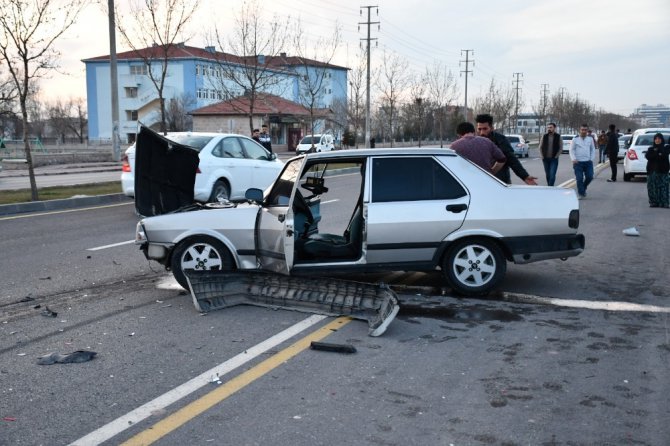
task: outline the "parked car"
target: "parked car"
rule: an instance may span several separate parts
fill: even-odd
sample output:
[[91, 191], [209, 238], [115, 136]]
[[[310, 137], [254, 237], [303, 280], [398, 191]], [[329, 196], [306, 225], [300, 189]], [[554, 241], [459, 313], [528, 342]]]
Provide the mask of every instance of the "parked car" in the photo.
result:
[[565, 153], [569, 153], [570, 146], [572, 141], [576, 135], [561, 135], [562, 143], [563, 144], [562, 149], [562, 153], [567, 154]]
[[529, 157], [529, 145], [522, 135], [505, 135], [514, 150], [515, 155], [520, 158], [521, 157]]
[[322, 152], [334, 150], [334, 137], [330, 134], [315, 134], [305, 136], [296, 147], [296, 154], [299, 154], [313, 152]]
[[632, 135], [630, 145], [623, 160], [623, 168], [624, 172], [623, 177], [624, 181], [630, 181], [634, 176], [647, 175], [646, 168], [647, 161], [645, 155], [649, 147], [653, 145], [654, 134], [659, 133], [663, 134], [666, 143], [670, 137], [670, 128], [643, 128], [635, 131]]
[[142, 219], [137, 225], [136, 241], [147, 258], [163, 264], [183, 287], [189, 287], [184, 270], [258, 269], [292, 275], [322, 275], [386, 270], [429, 271], [441, 269], [443, 276], [456, 292], [467, 295], [485, 294], [497, 286], [505, 275], [507, 261], [522, 264], [548, 259], [564, 259], [580, 254], [584, 248], [584, 235], [578, 234], [579, 206], [574, 189], [536, 186], [508, 186], [451, 149], [423, 148], [345, 150], [299, 156], [287, 161], [281, 174], [265, 192], [255, 188], [247, 191], [245, 200], [217, 209], [202, 208]]
[[[145, 160], [163, 156], [162, 151], [181, 153], [175, 148], [184, 146], [187, 154], [184, 158], [196, 162], [193, 168], [194, 182], [191, 186], [194, 200], [203, 203], [243, 198], [246, 190], [251, 187], [264, 188], [272, 183], [283, 167], [283, 162], [255, 141], [243, 135], [218, 133], [184, 132], [169, 133], [164, 137], [143, 128], [138, 138], [142, 137], [145, 143], [143, 155], [137, 153], [136, 144], [132, 145], [124, 152], [121, 177], [123, 192], [129, 196], [135, 196], [137, 187], [136, 168], [138, 159], [143, 156]], [[169, 188], [181, 171], [172, 178], [166, 179], [164, 184], [158, 183], [151, 189], [151, 182], [155, 177], [155, 172], [148, 172], [146, 177], [139, 179], [143, 184], [148, 185], [147, 193], [155, 193], [158, 188]], [[186, 164], [181, 165], [174, 163], [163, 167], [178, 171], [186, 168]], [[140, 214], [154, 216], [154, 212]]]
[[621, 135], [618, 139], [618, 160], [623, 160], [629, 147], [631, 142], [632, 134], [623, 134], [625, 135]]

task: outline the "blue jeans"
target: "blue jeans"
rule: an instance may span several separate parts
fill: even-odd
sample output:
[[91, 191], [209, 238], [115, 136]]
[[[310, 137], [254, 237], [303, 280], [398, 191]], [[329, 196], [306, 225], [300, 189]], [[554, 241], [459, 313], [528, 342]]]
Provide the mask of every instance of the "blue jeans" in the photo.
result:
[[579, 161], [575, 163], [574, 162], [573, 167], [576, 179], [577, 191], [580, 196], [586, 196], [586, 190], [593, 178], [594, 172], [593, 165], [593, 161]]
[[543, 158], [542, 160], [544, 167], [547, 183], [548, 186], [554, 186], [558, 164], [558, 158]]
[[599, 161], [600, 163], [605, 162], [606, 158], [606, 152], [605, 154], [606, 149], [606, 145], [603, 145], [599, 146]]

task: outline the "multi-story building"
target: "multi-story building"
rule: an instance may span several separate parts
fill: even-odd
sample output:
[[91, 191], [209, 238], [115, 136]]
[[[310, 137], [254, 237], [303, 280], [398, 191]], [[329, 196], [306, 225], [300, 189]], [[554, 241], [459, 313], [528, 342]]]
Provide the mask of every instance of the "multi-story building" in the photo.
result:
[[641, 126], [646, 127], [670, 127], [670, 107], [660, 104], [655, 106], [644, 104], [642, 104], [635, 110], [633, 114], [640, 122]]
[[[347, 68], [312, 60], [288, 56], [284, 53], [277, 57], [257, 56], [250, 60], [216, 51], [213, 47], [200, 48], [179, 44], [167, 47], [167, 72], [164, 78], [163, 97], [166, 103], [173, 100], [181, 103], [188, 112], [245, 94], [244, 88], [230, 78], [230, 70], [243, 69], [251, 63], [255, 63], [272, 73], [273, 81], [264, 88], [263, 92], [275, 95], [296, 103], [306, 105], [306, 83], [317, 76], [322, 79], [318, 93], [310, 98], [315, 100], [312, 106], [318, 109], [328, 109], [336, 102], [347, 103]], [[161, 120], [158, 90], [148, 74], [150, 69], [159, 69], [161, 62], [156, 46], [117, 54], [117, 74], [119, 105], [119, 133], [123, 142], [134, 142], [139, 122], [150, 127], [158, 128]], [[83, 60], [86, 69], [88, 120], [89, 140], [108, 140], [112, 139], [111, 82], [110, 56], [106, 55]], [[262, 116], [263, 121], [271, 125], [282, 125], [270, 116]], [[272, 134], [286, 135], [284, 130]], [[320, 127], [324, 126], [326, 121], [320, 121]], [[280, 145], [286, 141], [274, 141]]]

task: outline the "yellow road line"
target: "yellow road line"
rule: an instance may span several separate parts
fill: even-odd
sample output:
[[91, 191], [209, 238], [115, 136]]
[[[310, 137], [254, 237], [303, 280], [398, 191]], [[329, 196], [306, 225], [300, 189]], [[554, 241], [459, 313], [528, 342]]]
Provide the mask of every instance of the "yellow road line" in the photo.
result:
[[339, 317], [330, 323], [308, 335], [247, 371], [225, 383], [209, 393], [196, 400], [123, 443], [122, 446], [129, 446], [150, 445], [214, 406], [303, 351], [309, 348], [311, 342], [321, 340], [351, 321], [351, 317]]

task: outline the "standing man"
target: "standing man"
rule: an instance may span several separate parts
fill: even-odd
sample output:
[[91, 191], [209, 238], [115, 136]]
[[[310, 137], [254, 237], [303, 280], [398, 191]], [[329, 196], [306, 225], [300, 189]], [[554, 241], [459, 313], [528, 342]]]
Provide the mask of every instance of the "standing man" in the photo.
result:
[[506, 158], [502, 151], [491, 141], [487, 138], [475, 136], [475, 130], [474, 125], [468, 122], [463, 122], [457, 125], [456, 131], [459, 136], [458, 140], [451, 144], [450, 148], [454, 150], [459, 155], [471, 161], [487, 171], [495, 175], [505, 164]]
[[261, 128], [261, 132], [259, 136], [259, 140], [262, 145], [271, 153], [273, 152], [272, 150], [271, 137], [269, 133], [268, 132], [268, 126], [264, 123]]
[[607, 138], [606, 151], [608, 155], [610, 164], [611, 172], [611, 178], [606, 181], [608, 182], [616, 182], [617, 173], [618, 153], [619, 148], [618, 141], [619, 135], [616, 131], [616, 127], [613, 123], [609, 125], [609, 130], [607, 133]]
[[537, 185], [536, 178], [529, 175], [515, 155], [510, 143], [504, 135], [493, 131], [493, 117], [489, 114], [478, 114], [475, 119], [477, 124], [477, 131], [478, 135], [489, 139], [497, 146], [501, 149], [506, 158], [506, 162], [502, 169], [495, 176], [507, 184], [511, 184], [510, 167], [515, 174], [527, 184], [532, 185]]
[[597, 141], [599, 152], [599, 163], [603, 163], [605, 160], [606, 156], [607, 136], [604, 130], [601, 130], [600, 135], [599, 133]]
[[259, 129], [253, 129], [252, 134], [252, 139], [256, 141], [257, 142], [262, 145], [262, 144], [259, 138], [259, 133], [260, 133]]
[[552, 122], [547, 125], [547, 133], [542, 136], [539, 147], [546, 176], [547, 184], [549, 186], [554, 186], [558, 164], [560, 154], [562, 153], [562, 149], [563, 143], [560, 134], [556, 133], [556, 124]]
[[569, 155], [572, 162], [575, 175], [579, 199], [586, 198], [586, 190], [593, 178], [594, 171], [593, 166], [593, 161], [595, 154], [595, 144], [593, 138], [588, 135], [588, 125], [582, 124], [579, 131], [579, 135], [573, 138], [569, 151]]

